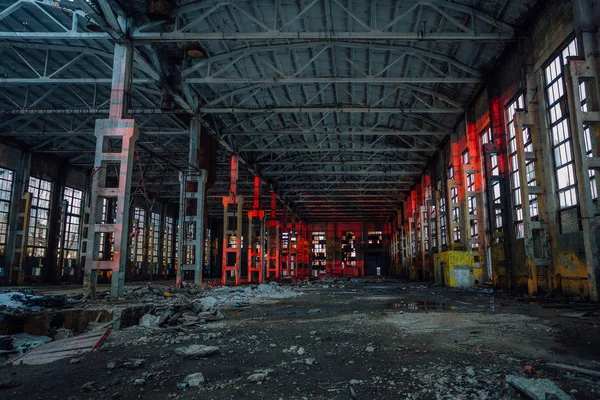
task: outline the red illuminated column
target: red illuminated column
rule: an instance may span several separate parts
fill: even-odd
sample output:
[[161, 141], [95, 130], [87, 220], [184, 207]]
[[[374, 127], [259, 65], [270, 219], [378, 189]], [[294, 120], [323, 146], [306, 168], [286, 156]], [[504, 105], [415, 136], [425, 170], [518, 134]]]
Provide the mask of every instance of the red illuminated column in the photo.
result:
[[248, 281], [253, 282], [256, 276], [258, 283], [262, 283], [264, 278], [264, 262], [265, 234], [264, 211], [260, 209], [261, 185], [261, 181], [259, 176], [254, 176], [254, 186], [253, 209], [248, 212], [248, 234], [247, 238], [248, 242]]
[[236, 285], [240, 283], [241, 267], [242, 226], [243, 216], [243, 207], [244, 197], [237, 195], [238, 163], [237, 156], [233, 155], [230, 162], [230, 195], [223, 197], [224, 216], [222, 255], [222, 283], [227, 284], [228, 279], [231, 275], [234, 277]]
[[277, 216], [276, 212], [277, 208], [277, 200], [275, 192], [271, 192], [271, 206], [270, 219], [267, 224], [268, 234], [268, 245], [267, 260], [265, 276], [266, 279], [278, 279], [280, 275], [280, 225], [278, 220], [277, 222]]

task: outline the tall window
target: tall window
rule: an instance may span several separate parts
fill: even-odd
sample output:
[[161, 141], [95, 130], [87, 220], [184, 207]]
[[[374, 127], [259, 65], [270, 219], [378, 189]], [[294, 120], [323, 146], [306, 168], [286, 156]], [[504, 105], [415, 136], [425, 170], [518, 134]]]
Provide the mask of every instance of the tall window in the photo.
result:
[[174, 218], [167, 216], [165, 218], [165, 226], [163, 239], [164, 243], [163, 244], [163, 262], [168, 270], [172, 265], [173, 240]]
[[[136, 246], [132, 247], [132, 259], [138, 263], [143, 262], [144, 260], [144, 248], [144, 234], [146, 213], [144, 209], [139, 207], [134, 207], [133, 226], [135, 231], [134, 242]], [[135, 249], [135, 253], [133, 253], [134, 247]]]
[[443, 246], [447, 246], [447, 226], [446, 205], [446, 201], [444, 197], [440, 197], [440, 223], [441, 245]]
[[50, 206], [50, 202], [52, 190], [52, 183], [48, 181], [30, 176], [28, 190], [32, 194], [31, 203], [31, 208], [28, 239], [27, 255], [35, 257], [45, 257], [47, 253]]
[[509, 152], [510, 175], [511, 189], [511, 196], [513, 203], [513, 217], [514, 221], [516, 238], [522, 238], [524, 233], [523, 217], [521, 191], [521, 185], [519, 173], [517, 151], [517, 133], [515, 127], [514, 118], [516, 110], [524, 108], [524, 96], [520, 95], [512, 102], [507, 107], [507, 123], [509, 144], [508, 148]]
[[13, 171], [4, 168], [0, 168], [0, 255], [5, 255], [8, 229], [8, 224], [12, 190], [14, 175]]
[[578, 202], [571, 133], [569, 123], [569, 119], [564, 72], [564, 67], [567, 62], [567, 57], [577, 55], [577, 42], [573, 39], [559, 55], [554, 58], [544, 70], [545, 82], [545, 89], [547, 100], [547, 109], [554, 159], [555, 176], [557, 184], [557, 191], [560, 209], [564, 210], [577, 206]]
[[[158, 263], [160, 247], [160, 215], [159, 213], [151, 212], [152, 238], [152, 262], [155, 268], [158, 268]], [[156, 269], [154, 273], [159, 273]]]
[[[80, 232], [82, 204], [83, 192], [73, 188], [65, 187], [63, 196], [63, 200], [67, 202], [65, 231], [64, 248], [64, 259], [77, 259], [79, 255]], [[62, 238], [59, 242], [59, 250], [63, 242]]]
[[[586, 123], [583, 128], [586, 151], [587, 157], [594, 157], [594, 149], [595, 137], [593, 137], [590, 128]], [[584, 113], [588, 111], [587, 101], [586, 84], [585, 82], [580, 82], [580, 97], [581, 109]], [[595, 176], [595, 170], [591, 169], [588, 172], [590, 180], [590, 186], [592, 198], [596, 201], [598, 198], [598, 193]]]

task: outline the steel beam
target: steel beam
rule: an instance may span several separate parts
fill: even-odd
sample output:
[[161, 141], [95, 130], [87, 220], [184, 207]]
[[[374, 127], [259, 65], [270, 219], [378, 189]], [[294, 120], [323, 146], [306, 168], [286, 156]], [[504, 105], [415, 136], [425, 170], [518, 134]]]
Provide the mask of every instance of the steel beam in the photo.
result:
[[[5, 86], [14, 85], [39, 85], [58, 84], [81, 85], [111, 85], [112, 80], [109, 78], [68, 78], [41, 77], [37, 78], [0, 78], [0, 84]], [[156, 84], [159, 82], [155, 79], [139, 78], [134, 78], [133, 83], [137, 85], [148, 84]]]
[[366, 136], [370, 135], [381, 136], [447, 136], [452, 134], [452, 132], [432, 131], [414, 131], [392, 130], [383, 130], [379, 131], [375, 130], [346, 130], [342, 131], [330, 130], [282, 130], [280, 131], [226, 131], [222, 133], [225, 135], [239, 135], [256, 136], [279, 135], [295, 136], [312, 135], [327, 135], [325, 134], [340, 136]]
[[426, 165], [428, 161], [414, 160], [354, 160], [350, 161], [308, 161], [304, 162], [282, 161], [269, 161], [259, 162], [258, 165], [267, 165], [298, 166], [327, 165], [358, 165], [362, 166], [381, 165]]
[[307, 176], [322, 175], [361, 176], [412, 176], [419, 177], [422, 173], [418, 171], [353, 171], [349, 171], [267, 171], [262, 174], [265, 176]]
[[244, 149], [239, 151], [249, 153], [253, 152], [270, 153], [318, 153], [329, 152], [338, 154], [341, 153], [359, 153], [363, 152], [370, 153], [396, 153], [419, 152], [433, 152], [438, 150], [435, 148], [410, 148], [388, 147], [366, 148], [320, 148], [316, 147], [296, 148], [289, 148], [284, 147], [280, 148], [260, 148]]
[[[451, 42], [510, 42], [515, 40], [514, 35], [509, 33], [452, 33], [390, 32], [375, 31], [366, 32], [333, 32], [329, 31], [309, 32], [282, 32], [278, 31], [260, 32], [208, 32], [204, 33], [174, 32], [133, 32], [131, 36], [134, 41], [139, 43], [156, 42], [166, 42], [227, 41], [260, 41], [279, 40], [342, 41], [356, 40], [375, 41], [379, 40], [390, 41], [425, 42], [431, 41], [438, 42], [442, 41]], [[4, 38], [1, 33], [0, 38]]]
[[235, 85], [243, 84], [248, 85], [262, 85], [273, 86], [277, 85], [320, 84], [366, 84], [379, 85], [402, 84], [462, 84], [481, 83], [481, 79], [473, 77], [446, 76], [440, 77], [377, 77], [373, 76], [357, 77], [338, 77], [334, 76], [324, 77], [279, 77], [273, 76], [270, 77], [230, 78], [225, 77], [221, 78], [210, 77], [190, 78], [185, 78], [182, 83], [191, 84], [211, 84], [216, 85], [220, 84]]
[[384, 107], [372, 107], [368, 106], [360, 107], [346, 105], [314, 106], [303, 107], [299, 106], [281, 107], [260, 106], [256, 107], [200, 107], [198, 112], [205, 114], [264, 114], [265, 112], [280, 113], [330, 113], [334, 112], [349, 113], [378, 113], [401, 114], [463, 114], [464, 110], [457, 108], [406, 108]]

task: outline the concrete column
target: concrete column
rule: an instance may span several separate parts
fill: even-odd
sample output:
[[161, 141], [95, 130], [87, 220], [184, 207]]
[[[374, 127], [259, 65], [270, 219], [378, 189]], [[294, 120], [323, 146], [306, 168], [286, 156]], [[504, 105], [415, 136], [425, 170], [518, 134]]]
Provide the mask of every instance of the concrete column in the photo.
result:
[[271, 212], [270, 219], [267, 224], [268, 232], [268, 249], [266, 269], [264, 277], [269, 278], [273, 277], [278, 279], [280, 274], [280, 225], [276, 218], [277, 199], [275, 193], [271, 191]]
[[[598, 228], [596, 219], [600, 214], [598, 207], [592, 200], [591, 187], [588, 173], [590, 169], [596, 170], [596, 183], [600, 182], [600, 94], [599, 89], [600, 59], [598, 55], [598, 44], [596, 40], [592, 5], [590, 0], [575, 0], [574, 5], [575, 24], [580, 42], [580, 52], [584, 59], [570, 60], [566, 73], [567, 93], [571, 118], [570, 118], [576, 174], [577, 178], [585, 251], [585, 257], [588, 276], [590, 299], [595, 302], [599, 301], [600, 283], [600, 245], [596, 232]], [[592, 143], [593, 151], [593, 157], [587, 157], [583, 129], [584, 125], [589, 126]], [[585, 93], [587, 101], [587, 111], [582, 110], [580, 103], [581, 93], [579, 84], [585, 82]]]
[[254, 190], [253, 209], [248, 211], [248, 272], [248, 281], [252, 283], [254, 274], [257, 276], [258, 283], [262, 283], [264, 278], [263, 272], [264, 266], [265, 232], [265, 216], [264, 211], [260, 209], [261, 185], [261, 181], [259, 176], [254, 176]]
[[207, 178], [207, 171], [203, 169], [198, 169], [198, 156], [200, 148], [201, 122], [196, 118], [192, 118], [190, 126], [190, 134], [188, 166], [187, 173], [180, 173], [179, 233], [178, 252], [179, 263], [176, 278], [176, 285], [180, 288], [184, 280], [184, 271], [194, 271], [194, 284], [202, 285], [202, 268], [204, 260], [204, 234], [205, 186]]
[[[13, 190], [14, 196], [11, 202], [9, 216], [6, 249], [6, 260], [7, 260], [5, 273], [8, 278], [10, 284], [15, 284], [17, 281], [17, 276], [20, 272], [20, 262], [16, 259], [21, 257], [21, 246], [17, 249], [14, 247], [18, 244], [16, 239], [19, 228], [18, 224], [19, 210], [21, 199], [27, 187], [30, 174], [31, 160], [31, 153], [27, 153], [23, 152], [21, 158], [19, 168], [15, 171], [13, 185]], [[26, 241], [26, 236], [22, 239]]]
[[[442, 251], [442, 240], [441, 217], [442, 215], [440, 210], [441, 198], [441, 193], [438, 189], [435, 192], [435, 203], [436, 215], [435, 219], [436, 231], [437, 253], [439, 255]], [[435, 283], [441, 285], [443, 281], [440, 261], [438, 258], [437, 262], [434, 262], [434, 279]]]
[[230, 162], [230, 196], [223, 197], [224, 215], [222, 257], [222, 283], [226, 284], [230, 273], [234, 276], [236, 285], [240, 284], [241, 272], [241, 252], [242, 230], [242, 210], [244, 201], [243, 196], [237, 196], [238, 162], [237, 156], [232, 156]]
[[[498, 96], [489, 91], [490, 103], [490, 124], [492, 132], [493, 143], [484, 145], [484, 151], [486, 175], [486, 185], [488, 197], [492, 255], [492, 271], [495, 287], [512, 287], [511, 241], [507, 238], [506, 232], [513, 229], [512, 211], [509, 206], [510, 202], [510, 188], [508, 158], [506, 154], [507, 145], [503, 107], [500, 103]], [[491, 159], [492, 155], [497, 155], [499, 173], [496, 176], [492, 175]], [[496, 183], [499, 187], [500, 193], [499, 203], [495, 203], [493, 189]], [[496, 223], [496, 211], [500, 215], [502, 226]]]
[[[118, 44], [115, 46], [109, 119], [96, 121], [95, 135], [96, 139], [96, 155], [93, 173], [91, 195], [89, 234], [83, 285], [91, 291], [91, 296], [95, 295], [98, 270], [112, 270], [111, 298], [123, 296], [127, 256], [129, 208], [134, 149], [138, 134], [135, 120], [125, 118], [129, 102], [133, 56], [133, 49], [131, 45]], [[114, 255], [112, 260], [98, 261], [100, 240], [103, 234], [106, 240], [111, 232], [114, 236]], [[114, 221], [102, 221], [102, 202], [104, 198], [116, 200], [116, 216]], [[119, 172], [118, 185], [108, 185], [107, 174], [116, 168]]]

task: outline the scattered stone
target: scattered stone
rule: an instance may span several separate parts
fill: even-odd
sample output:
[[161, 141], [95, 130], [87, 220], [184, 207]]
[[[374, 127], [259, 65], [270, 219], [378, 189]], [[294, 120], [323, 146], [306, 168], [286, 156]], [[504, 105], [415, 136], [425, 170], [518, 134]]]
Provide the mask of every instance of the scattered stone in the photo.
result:
[[348, 386], [351, 398], [354, 399], [358, 398], [357, 397], [356, 393], [353, 387], [351, 386], [352, 385]]
[[366, 352], [370, 353], [374, 353], [375, 351], [375, 347], [371, 345], [368, 345], [365, 349]]
[[317, 331], [311, 331], [310, 334], [312, 336], [316, 335], [317, 333]]
[[106, 367], [109, 369], [114, 369], [116, 367], [116, 363], [114, 362], [111, 362], [107, 363]]
[[89, 392], [93, 391], [95, 384], [95, 382], [91, 381], [84, 383], [80, 388], [80, 390], [85, 392]]
[[133, 359], [133, 360], [126, 362], [122, 365], [125, 365], [123, 366], [129, 369], [139, 369], [143, 364], [145, 360], [143, 359]]
[[307, 314], [314, 314], [321, 313], [322, 311], [322, 309], [316, 308], [315, 309], [311, 309], [307, 311]]
[[254, 371], [254, 373], [249, 376], [248, 376], [247, 380], [251, 382], [255, 382], [259, 383], [265, 380], [268, 376], [273, 370], [271, 369], [266, 369], [262, 370], [258, 370]]
[[79, 364], [81, 360], [80, 358], [73, 358], [70, 360], [70, 364]]
[[184, 382], [185, 383], [190, 387], [198, 387], [204, 384], [205, 380], [205, 379], [202, 373], [198, 372], [198, 373], [191, 374], [185, 377]]
[[546, 379], [530, 379], [512, 375], [508, 375], [506, 378], [506, 382], [523, 394], [533, 400], [545, 400], [551, 397], [560, 400], [572, 400], [572, 397], [566, 393], [550, 380]]
[[189, 358], [206, 357], [216, 353], [219, 351], [219, 347], [215, 346], [195, 345], [191, 345], [189, 346], [175, 349], [175, 354], [182, 357]]
[[274, 348], [278, 347], [277, 346], [277, 344], [273, 343], [271, 343], [270, 342], [269, 347]]
[[146, 381], [146, 379], [140, 378], [139, 379], [135, 379], [133, 383], [134, 383], [135, 386], [141, 386], [145, 385]]
[[17, 381], [10, 379], [6, 379], [8, 380], [0, 380], [0, 389], [12, 388], [14, 387], [19, 386], [19, 383]]
[[474, 377], [475, 376], [475, 372], [473, 367], [472, 366], [468, 366], [467, 368], [466, 366], [466, 371], [467, 375], [472, 376], [470, 377]]
[[361, 382], [359, 380], [353, 379], [349, 381], [350, 385], [357, 385]]
[[305, 349], [302, 347], [301, 347], [297, 350], [297, 354], [300, 356], [304, 355], [305, 353]]

